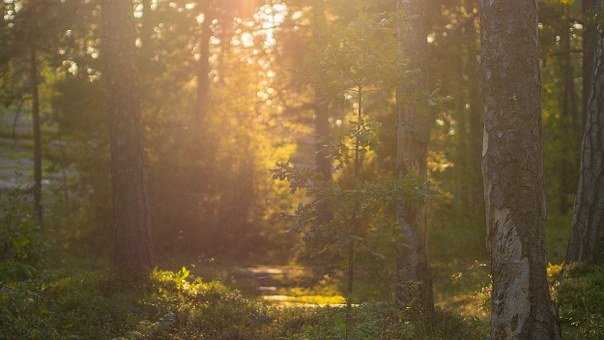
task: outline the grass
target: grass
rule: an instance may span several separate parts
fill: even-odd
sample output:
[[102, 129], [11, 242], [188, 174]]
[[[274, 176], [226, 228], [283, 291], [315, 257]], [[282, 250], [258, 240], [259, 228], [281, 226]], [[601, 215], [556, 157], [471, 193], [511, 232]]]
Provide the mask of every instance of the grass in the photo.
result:
[[490, 290], [489, 275], [487, 265], [483, 262], [477, 260], [469, 262], [455, 261], [448, 263], [435, 263], [435, 272], [439, 274], [435, 278], [435, 282], [436, 302], [438, 306], [445, 310], [456, 313], [464, 317], [475, 318], [485, 323], [488, 321]]

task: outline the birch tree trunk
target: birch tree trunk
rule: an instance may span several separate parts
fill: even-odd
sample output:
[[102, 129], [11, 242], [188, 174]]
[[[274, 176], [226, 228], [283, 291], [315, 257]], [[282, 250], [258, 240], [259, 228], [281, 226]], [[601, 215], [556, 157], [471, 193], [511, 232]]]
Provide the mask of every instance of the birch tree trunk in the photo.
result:
[[484, 77], [483, 87], [485, 114], [482, 166], [483, 170], [488, 238], [493, 286], [491, 308], [491, 339], [561, 339], [556, 313], [550, 298], [546, 272], [544, 241], [545, 206], [543, 176], [543, 158], [541, 112], [538, 24], [536, 0], [491, 0], [482, 2], [481, 15], [482, 39], [482, 58]]
[[[604, 37], [603, 28], [600, 24], [596, 30], [595, 51], [593, 59], [592, 82], [590, 92], [586, 113], [586, 122], [581, 152], [582, 156], [579, 183], [572, 224], [572, 229], [567, 256], [568, 262], [601, 262], [604, 258], [604, 115]], [[602, 6], [601, 2], [596, 2], [598, 7]]]
[[[397, 173], [400, 180], [411, 178], [420, 185], [426, 184], [427, 176], [426, 159], [432, 116], [428, 103], [428, 82], [426, 56], [427, 49], [424, 1], [419, 0], [407, 1], [399, 0], [397, 4], [399, 16], [397, 32], [399, 41], [400, 57], [406, 59], [409, 76], [400, 82], [397, 92]], [[424, 204], [421, 199], [409, 198], [401, 196], [396, 208], [397, 222], [401, 238], [397, 246], [395, 297], [397, 305], [402, 308], [410, 308], [420, 316], [430, 318], [434, 309], [432, 283], [425, 244], [425, 230], [422, 226], [424, 221]]]
[[133, 19], [131, 1], [105, 0], [101, 2], [103, 26], [102, 31], [103, 72], [110, 137], [112, 193], [113, 200], [114, 241], [115, 245], [114, 264], [118, 272], [125, 278], [131, 277], [138, 278], [143, 277], [151, 267], [150, 228], [150, 221], [145, 181], [144, 154], [142, 131], [140, 120], [142, 113], [137, 81], [135, 41], [136, 35]]

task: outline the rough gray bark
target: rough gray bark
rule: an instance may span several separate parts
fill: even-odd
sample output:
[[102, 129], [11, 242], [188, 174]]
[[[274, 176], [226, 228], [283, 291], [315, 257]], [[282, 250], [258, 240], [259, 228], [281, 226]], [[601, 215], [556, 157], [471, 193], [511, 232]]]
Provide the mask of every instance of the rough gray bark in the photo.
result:
[[[417, 0], [409, 1], [398, 0], [397, 4], [398, 12], [405, 17], [399, 19], [397, 29], [400, 53], [400, 57], [405, 57], [409, 68], [408, 77], [401, 81], [397, 89], [397, 175], [401, 180], [412, 178], [422, 186], [427, 180], [426, 158], [432, 117], [427, 98], [428, 88], [427, 64], [425, 60], [427, 49], [424, 1]], [[395, 301], [400, 308], [409, 308], [422, 317], [430, 318], [433, 313], [434, 307], [431, 275], [425, 245], [425, 231], [423, 227], [424, 202], [415, 198], [409, 199], [401, 196], [396, 208], [396, 216], [400, 234], [402, 238], [397, 245]]]
[[491, 339], [561, 339], [556, 313], [550, 298], [546, 272], [544, 240], [545, 206], [543, 176], [543, 160], [540, 83], [537, 5], [536, 0], [490, 0], [482, 2], [481, 15], [482, 39], [482, 58], [484, 77], [483, 89], [485, 110], [483, 153], [482, 161], [486, 207], [486, 215], [493, 287], [491, 307]]
[[593, 59], [592, 82], [586, 113], [586, 122], [581, 152], [582, 156], [579, 183], [573, 216], [571, 237], [569, 243], [567, 258], [568, 262], [601, 262], [604, 258], [604, 111], [604, 38], [603, 27], [598, 27], [596, 37], [596, 46]]
[[30, 75], [32, 102], [32, 117], [34, 148], [33, 152], [34, 168], [34, 183], [33, 187], [34, 203], [34, 211], [37, 223], [40, 228], [43, 228], [43, 217], [42, 194], [42, 150], [41, 127], [40, 112], [39, 89], [39, 80], [38, 61], [36, 48], [33, 44], [30, 48]]
[[106, 106], [110, 139], [112, 193], [113, 199], [114, 244], [115, 248], [114, 264], [118, 272], [123, 274], [125, 278], [131, 277], [138, 278], [143, 277], [151, 267], [150, 221], [145, 181], [144, 152], [141, 122], [142, 109], [137, 81], [135, 41], [136, 35], [130, 1], [103, 0], [101, 4], [103, 25], [102, 30], [103, 73], [106, 99]]

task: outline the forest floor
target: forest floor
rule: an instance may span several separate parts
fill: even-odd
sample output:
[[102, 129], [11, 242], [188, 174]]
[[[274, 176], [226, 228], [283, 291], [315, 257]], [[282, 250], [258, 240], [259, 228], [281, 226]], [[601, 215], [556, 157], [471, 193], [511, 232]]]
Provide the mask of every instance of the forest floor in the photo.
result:
[[252, 295], [257, 296], [264, 301], [278, 306], [289, 307], [321, 307], [325, 306], [336, 307], [345, 305], [345, 299], [337, 290], [335, 286], [324, 283], [314, 286], [308, 283], [310, 276], [309, 270], [305, 267], [292, 265], [278, 266], [255, 265], [243, 268], [237, 268], [233, 273], [231, 280], [232, 284]]
[[[195, 274], [205, 279], [221, 281], [231, 287], [237, 288], [246, 295], [259, 298], [268, 303], [280, 307], [341, 307], [345, 305], [345, 298], [343, 293], [335, 280], [324, 279], [317, 281], [312, 279], [312, 274], [309, 268], [299, 265], [272, 265], [264, 264], [234, 265], [203, 261], [203, 264], [193, 264], [186, 266]], [[477, 260], [468, 261], [433, 262], [433, 269], [435, 300], [437, 306], [444, 310], [481, 321], [486, 323], [489, 310], [487, 301], [490, 294], [488, 268], [485, 263]], [[178, 269], [173, 264], [167, 268]]]
[[[300, 265], [289, 265], [251, 264], [246, 265], [217, 263], [212, 260], [206, 260], [201, 263], [185, 265], [192, 273], [207, 280], [214, 280], [222, 282], [228, 286], [240, 290], [244, 295], [258, 298], [269, 304], [279, 307], [340, 307], [345, 305], [345, 298], [339, 290], [335, 280], [322, 280], [314, 282], [310, 269]], [[180, 264], [170, 263], [161, 267], [177, 270]]]
[[28, 181], [33, 167], [33, 162], [31, 153], [31, 147], [24, 142], [15, 142], [12, 138], [8, 138], [0, 136], [0, 189], [7, 189], [16, 187], [22, 179], [23, 180]]

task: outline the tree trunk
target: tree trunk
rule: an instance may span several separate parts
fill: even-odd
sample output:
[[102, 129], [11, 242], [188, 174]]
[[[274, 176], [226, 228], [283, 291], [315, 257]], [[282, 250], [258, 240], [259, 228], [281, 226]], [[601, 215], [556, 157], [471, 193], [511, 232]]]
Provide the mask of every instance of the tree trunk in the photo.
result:
[[204, 20], [202, 24], [202, 31], [198, 45], [199, 51], [199, 59], [197, 67], [197, 87], [196, 110], [196, 117], [195, 121], [196, 127], [192, 130], [199, 131], [209, 107], [210, 89], [210, 79], [209, 75], [210, 71], [210, 41], [212, 36], [211, 27], [213, 17], [210, 12], [210, 0], [203, 0], [199, 2], [204, 14]]
[[142, 12], [143, 14], [142, 21], [141, 38], [144, 62], [148, 63], [150, 57], [153, 50], [151, 44], [153, 32], [153, 29], [151, 17], [152, 13], [151, 8], [151, 0], [142, 0]]
[[559, 186], [558, 209], [561, 214], [566, 214], [571, 209], [573, 192], [576, 186], [574, 171], [578, 166], [575, 159], [572, 155], [576, 154], [577, 143], [575, 137], [579, 135], [581, 118], [578, 117], [577, 100], [574, 78], [574, 70], [572, 62], [571, 45], [572, 33], [570, 29], [571, 25], [570, 18], [570, 7], [564, 6], [565, 11], [564, 16], [561, 20], [560, 45], [561, 52], [559, 60], [560, 68], [560, 74], [562, 81], [562, 96], [560, 96], [561, 115], [560, 119], [562, 123], [567, 129], [566, 133], [568, 137], [564, 152], [567, 157], [562, 157], [559, 167], [560, 184]]
[[536, 1], [512, 0], [483, 1], [481, 12], [482, 42], [482, 59], [484, 75], [485, 134], [483, 144], [483, 169], [487, 225], [493, 287], [491, 307], [491, 339], [561, 339], [556, 313], [550, 298], [546, 272], [544, 240], [545, 205], [543, 175], [543, 153], [542, 140], [538, 24]]
[[136, 53], [134, 46], [136, 35], [130, 1], [103, 0], [102, 4], [103, 34], [102, 47], [104, 68], [103, 72], [106, 100], [106, 106], [110, 139], [114, 234], [115, 249], [114, 264], [117, 270], [125, 278], [133, 277], [138, 278], [144, 277], [151, 267], [150, 221], [145, 181], [144, 154], [141, 121], [142, 112], [136, 70]]
[[[400, 180], [412, 179], [419, 185], [425, 185], [427, 178], [427, 150], [432, 120], [432, 114], [428, 104], [428, 82], [426, 56], [427, 50], [424, 2], [419, 0], [409, 1], [398, 0], [397, 5], [399, 15], [404, 15], [404, 20], [399, 19], [397, 29], [401, 59], [406, 56], [409, 78], [401, 80], [397, 90], [397, 174]], [[425, 244], [425, 229], [423, 225], [424, 204], [420, 199], [401, 196], [396, 208], [396, 217], [401, 238], [397, 245], [395, 301], [400, 308], [411, 308], [413, 312], [422, 317], [431, 318], [434, 308], [431, 274], [429, 267]]]
[[211, 5], [211, 0], [199, 0], [198, 5], [204, 16], [197, 46], [199, 54], [195, 70], [196, 82], [196, 97], [192, 120], [192, 125], [187, 141], [188, 156], [191, 160], [191, 165], [189, 169], [187, 187], [183, 188], [188, 195], [188, 206], [185, 210], [186, 221], [184, 222], [186, 229], [186, 246], [190, 252], [194, 253], [198, 252], [203, 240], [203, 210], [203, 196], [209, 192], [207, 179], [210, 172], [212, 154], [214, 146], [207, 133], [208, 116], [210, 105], [210, 96], [211, 86], [210, 73], [211, 69], [210, 65], [212, 28], [212, 22], [214, 18]]
[[594, 67], [593, 61], [595, 50], [596, 34], [595, 25], [592, 13], [594, 6], [594, 0], [582, 0], [583, 24], [584, 25], [583, 32], [582, 51], [583, 49], [583, 86], [582, 95], [583, 107], [582, 122], [581, 126], [584, 127], [587, 121], [587, 117], [588, 101], [590, 97], [592, 85], [592, 75]]
[[568, 249], [567, 258], [568, 262], [601, 262], [604, 258], [604, 166], [604, 38], [603, 27], [598, 27], [592, 74], [592, 82], [586, 114], [587, 121], [585, 128], [581, 152], [582, 156], [579, 183], [572, 224], [572, 231]]
[[[321, 181], [325, 183], [331, 183], [332, 179], [332, 161], [329, 152], [330, 135], [329, 112], [330, 101], [328, 91], [325, 87], [328, 82], [323, 75], [322, 70], [318, 69], [318, 77], [313, 85], [314, 91], [314, 127], [316, 151], [315, 156], [315, 165]], [[317, 46], [323, 46], [325, 39], [322, 32], [327, 24], [325, 17], [325, 9], [322, 1], [315, 1], [313, 7], [312, 21], [313, 33], [313, 37], [317, 42]], [[323, 224], [329, 222], [332, 217], [332, 213], [329, 201], [323, 199], [322, 201], [318, 202], [317, 213], [317, 219], [319, 224]], [[320, 51], [315, 52], [320, 54]]]
[[[483, 113], [481, 85], [479, 80], [481, 73], [479, 58], [479, 39], [480, 35], [476, 26], [475, 19], [468, 24], [467, 39], [473, 41], [467, 51], [467, 73], [470, 79], [469, 90], [470, 105], [469, 114], [470, 144], [470, 161], [471, 194], [471, 207], [474, 212], [469, 214], [473, 217], [472, 222], [483, 221], [484, 211], [483, 185], [481, 175], [481, 157], [483, 126]], [[466, 9], [468, 13], [472, 13], [479, 5], [473, 0], [466, 3]]]
[[34, 203], [34, 212], [38, 226], [42, 229], [43, 227], [42, 185], [42, 149], [41, 128], [40, 113], [39, 90], [39, 80], [38, 61], [36, 48], [33, 44], [30, 48], [31, 93], [32, 97], [32, 116], [33, 130], [34, 148], [33, 152], [34, 168], [34, 183], [33, 187]]

